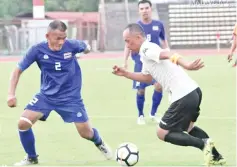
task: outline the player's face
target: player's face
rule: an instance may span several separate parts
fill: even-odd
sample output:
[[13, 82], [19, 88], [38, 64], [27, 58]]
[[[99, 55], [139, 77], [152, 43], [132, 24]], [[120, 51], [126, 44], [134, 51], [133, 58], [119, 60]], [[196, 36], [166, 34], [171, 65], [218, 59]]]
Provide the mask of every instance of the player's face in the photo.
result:
[[139, 13], [142, 20], [150, 20], [151, 19], [152, 11], [151, 7], [149, 3], [142, 3], [140, 4], [139, 5]]
[[46, 35], [46, 37], [48, 41], [50, 49], [54, 51], [58, 51], [61, 50], [62, 47], [64, 43], [67, 36], [66, 37], [66, 32], [63, 32], [59, 30], [55, 30], [53, 31], [49, 31]]
[[126, 47], [132, 51], [137, 52], [139, 52], [140, 48], [140, 47], [142, 43], [141, 37], [137, 34], [130, 34], [128, 30], [125, 30], [123, 34], [124, 42], [125, 40]]

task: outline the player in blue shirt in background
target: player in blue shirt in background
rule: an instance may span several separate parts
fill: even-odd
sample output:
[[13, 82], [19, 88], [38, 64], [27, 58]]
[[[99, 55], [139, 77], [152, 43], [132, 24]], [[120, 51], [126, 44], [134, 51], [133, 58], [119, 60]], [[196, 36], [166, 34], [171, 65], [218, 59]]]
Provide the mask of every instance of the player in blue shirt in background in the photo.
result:
[[[146, 34], [147, 38], [149, 41], [157, 44], [163, 48], [163, 49], [167, 48], [168, 50], [168, 45], [167, 41], [165, 37], [165, 32], [163, 24], [161, 21], [155, 20], [152, 19], [152, 3], [148, 0], [142, 0], [138, 2], [139, 13], [141, 18], [141, 20], [137, 22], [143, 29]], [[137, 91], [136, 100], [138, 112], [138, 118], [137, 123], [141, 125], [145, 124], [143, 108], [144, 108], [145, 96], [145, 88], [148, 86], [154, 85], [155, 90], [154, 91], [152, 98], [152, 106], [150, 114], [150, 118], [158, 122], [160, 120], [155, 117], [156, 113], [159, 105], [162, 99], [162, 89], [159, 83], [154, 82], [150, 84], [133, 81], [133, 88], [138, 90]], [[134, 68], [134, 72], [141, 72], [142, 68], [142, 63], [140, 60], [140, 56], [136, 53], [132, 53], [125, 47], [124, 53], [125, 57], [125, 61], [124, 66], [126, 69], [128, 65], [128, 58], [130, 54], [135, 63]]]
[[7, 102], [9, 107], [16, 107], [17, 103], [15, 94], [17, 85], [22, 72], [26, 70], [32, 63], [36, 62], [41, 72], [41, 85], [40, 90], [27, 105], [18, 123], [19, 134], [22, 145], [27, 154], [27, 158], [15, 164], [18, 166], [29, 165], [38, 163], [38, 156], [35, 147], [35, 140], [32, 128], [33, 124], [35, 124], [37, 120], [45, 121], [52, 110], [55, 110], [62, 118], [66, 123], [74, 123], [80, 136], [93, 142], [98, 149], [104, 154], [107, 159], [111, 159], [113, 155], [108, 145], [106, 145], [99, 135], [98, 131], [90, 126], [86, 110], [81, 95], [82, 80], [80, 67], [77, 61], [75, 54], [83, 52], [87, 54], [90, 50], [90, 47], [83, 42], [78, 40], [70, 40], [66, 39], [66, 33], [67, 27], [63, 22], [56, 20], [50, 23], [48, 27], [48, 31], [46, 35], [47, 41], [42, 42], [31, 47], [22, 60], [18, 63], [18, 67], [13, 72], [10, 81], [10, 86], [8, 94], [8, 100]]

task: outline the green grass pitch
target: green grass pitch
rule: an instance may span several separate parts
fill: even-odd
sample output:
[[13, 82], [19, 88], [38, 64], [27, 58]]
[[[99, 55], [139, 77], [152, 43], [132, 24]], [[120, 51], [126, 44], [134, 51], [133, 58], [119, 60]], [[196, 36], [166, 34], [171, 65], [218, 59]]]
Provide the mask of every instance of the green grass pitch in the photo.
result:
[[[137, 113], [135, 101], [135, 92], [132, 88], [132, 81], [112, 75], [111, 68], [114, 64], [122, 65], [122, 59], [87, 59], [80, 60], [83, 76], [83, 86], [82, 93], [84, 100], [92, 125], [97, 128], [105, 141], [115, 150], [118, 145], [123, 142], [131, 142], [137, 145], [140, 151], [140, 160], [137, 166], [199, 166], [203, 164], [203, 155], [201, 151], [197, 149], [189, 147], [179, 147], [158, 140], [156, 133], [156, 125], [147, 119], [147, 125], [139, 127], [136, 123]], [[226, 61], [226, 56], [209, 56], [202, 57], [205, 63], [205, 68], [197, 72], [189, 72], [190, 76], [198, 82], [203, 92], [203, 98], [201, 110], [201, 114], [198, 120], [197, 125], [206, 130], [215, 142], [217, 148], [227, 160], [227, 166], [236, 166], [236, 92], [235, 69], [230, 66]], [[46, 122], [37, 122], [33, 128], [36, 139], [36, 148], [39, 155], [40, 165], [45, 166], [119, 166], [115, 161], [106, 161], [104, 158], [91, 142], [82, 139], [77, 133], [73, 124], [65, 124], [55, 112], [52, 112], [49, 118]], [[6, 103], [8, 84], [10, 74], [16, 63], [0, 63], [0, 93], [0, 165], [11, 165], [24, 158], [25, 154], [23, 150], [18, 137], [17, 124], [18, 119], [22, 112], [24, 107], [39, 89], [39, 84], [40, 78], [38, 69], [35, 64], [27, 70], [21, 77], [17, 91], [18, 105], [15, 109], [8, 108]], [[149, 87], [146, 93], [145, 112], [147, 116], [150, 110], [153, 88]], [[168, 99], [165, 93], [157, 115], [162, 116], [168, 106]], [[129, 67], [132, 71], [133, 65], [131, 60]], [[192, 59], [196, 57], [189, 57], [186, 59]]]

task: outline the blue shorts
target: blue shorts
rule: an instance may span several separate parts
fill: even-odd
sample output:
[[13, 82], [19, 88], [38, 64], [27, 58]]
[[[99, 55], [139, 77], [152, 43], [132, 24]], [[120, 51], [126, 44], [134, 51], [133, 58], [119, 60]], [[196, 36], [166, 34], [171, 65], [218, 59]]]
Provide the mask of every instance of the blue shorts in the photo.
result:
[[149, 86], [154, 85], [155, 82], [156, 84], [156, 82], [154, 79], [151, 84], [150, 82], [150, 84], [136, 81], [133, 81], [133, 89], [144, 89]]
[[34, 96], [34, 97], [28, 104], [25, 108], [25, 109], [30, 110], [35, 112], [39, 112], [43, 113], [43, 117], [39, 120], [44, 121], [48, 118], [52, 110], [56, 111], [61, 117], [64, 121], [65, 122], [70, 123], [74, 122], [78, 122], [82, 123], [88, 121], [88, 116], [86, 110], [82, 101], [72, 101], [65, 103], [57, 103], [57, 101], [52, 102], [47, 99], [44, 94], [39, 93]]
[[[140, 82], [133, 80], [133, 89], [144, 89], [149, 86], [154, 85], [155, 82], [156, 84], [156, 81], [155, 80], [151, 81], [153, 82], [149, 84], [147, 83]], [[136, 64], [135, 62], [134, 68], [134, 72], [141, 72], [142, 70], [142, 63], [141, 62], [137, 62]]]

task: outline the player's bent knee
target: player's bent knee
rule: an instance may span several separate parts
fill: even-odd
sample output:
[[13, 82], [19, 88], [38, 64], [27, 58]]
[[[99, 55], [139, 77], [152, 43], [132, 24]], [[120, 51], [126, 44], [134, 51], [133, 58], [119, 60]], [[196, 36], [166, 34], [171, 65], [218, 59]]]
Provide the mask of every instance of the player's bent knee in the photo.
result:
[[159, 139], [164, 141], [165, 137], [169, 132], [168, 130], [165, 130], [159, 127], [157, 130], [157, 136]]
[[188, 133], [192, 130], [194, 126], [194, 122], [191, 122], [189, 126], [187, 131]]
[[18, 124], [18, 129], [21, 130], [27, 130], [31, 128], [33, 124], [32, 123], [29, 119], [24, 117], [20, 117]]
[[142, 95], [146, 94], [145, 93], [145, 89], [138, 89], [137, 92], [137, 94]]

